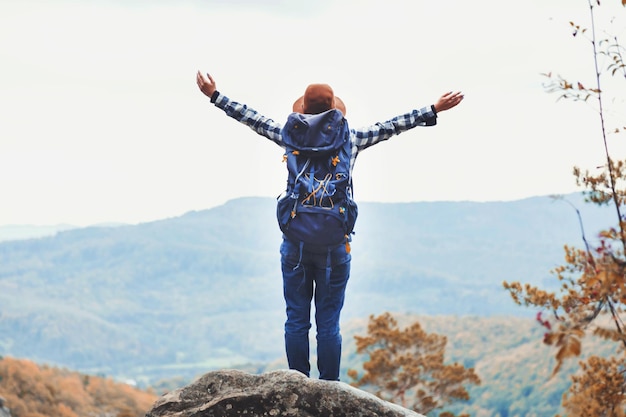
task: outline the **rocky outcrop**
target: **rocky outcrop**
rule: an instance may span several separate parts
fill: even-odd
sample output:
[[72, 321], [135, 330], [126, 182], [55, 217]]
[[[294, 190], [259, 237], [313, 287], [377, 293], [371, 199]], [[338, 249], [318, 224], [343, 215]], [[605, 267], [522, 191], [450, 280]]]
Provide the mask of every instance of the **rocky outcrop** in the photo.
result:
[[191, 384], [161, 396], [145, 417], [222, 417], [239, 416], [254, 417], [258, 416], [329, 417], [424, 417], [414, 412], [382, 400], [377, 397], [342, 382], [324, 381], [307, 377], [296, 371], [277, 371], [256, 375], [234, 370], [209, 372]]

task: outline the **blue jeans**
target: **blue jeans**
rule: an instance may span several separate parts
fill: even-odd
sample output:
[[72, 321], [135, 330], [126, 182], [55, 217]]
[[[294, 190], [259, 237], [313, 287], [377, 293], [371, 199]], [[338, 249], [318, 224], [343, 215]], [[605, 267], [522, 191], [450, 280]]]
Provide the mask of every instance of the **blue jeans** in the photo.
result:
[[287, 318], [285, 325], [285, 347], [289, 367], [310, 376], [309, 348], [309, 331], [311, 327], [311, 303], [314, 298], [318, 365], [320, 379], [329, 380], [339, 380], [339, 373], [342, 341], [339, 323], [340, 313], [344, 303], [345, 291], [349, 277], [351, 257], [343, 244], [331, 249], [319, 247], [301, 246], [284, 238], [280, 250]]

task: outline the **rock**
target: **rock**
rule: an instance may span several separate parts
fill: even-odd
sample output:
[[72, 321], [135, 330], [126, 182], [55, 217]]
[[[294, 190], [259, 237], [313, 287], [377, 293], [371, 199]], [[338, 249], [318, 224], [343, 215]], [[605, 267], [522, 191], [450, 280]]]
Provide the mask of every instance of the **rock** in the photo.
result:
[[10, 411], [5, 405], [6, 401], [5, 398], [4, 398], [0, 396], [0, 417], [11, 417], [11, 415]]
[[258, 416], [329, 417], [424, 417], [422, 415], [382, 400], [373, 395], [342, 382], [320, 380], [306, 377], [297, 371], [274, 371], [259, 375], [254, 375], [235, 370], [223, 370], [207, 373], [191, 384], [161, 396], [147, 413], [145, 417], [222, 417], [239, 416], [254, 417]]

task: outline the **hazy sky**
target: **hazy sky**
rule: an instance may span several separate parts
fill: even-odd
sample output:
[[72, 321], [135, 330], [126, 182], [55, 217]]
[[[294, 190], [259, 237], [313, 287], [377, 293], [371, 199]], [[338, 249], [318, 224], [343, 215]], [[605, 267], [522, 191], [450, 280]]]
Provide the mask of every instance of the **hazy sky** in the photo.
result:
[[[588, 26], [588, 0], [436, 0], [325, 0], [321, 1], [205, 0], [0, 0], [0, 224], [93, 224], [103, 222], [146, 222], [209, 208], [241, 196], [277, 196], [284, 188], [286, 173], [279, 147], [222, 114], [196, 89], [195, 71], [211, 72], [221, 92], [281, 122], [287, 117], [293, 101], [313, 82], [328, 82], [346, 103], [349, 122], [354, 128], [371, 124], [432, 103], [445, 91], [462, 90], [466, 97], [461, 106], [440, 115], [437, 127], [415, 129], [361, 153], [355, 167], [355, 196], [358, 201], [511, 200], [533, 196], [577, 191], [571, 167], [592, 168], [605, 163], [597, 113], [590, 104], [556, 101], [557, 96], [545, 93], [542, 74], [551, 71], [592, 86], [594, 73], [589, 41], [571, 35], [569, 20]], [[610, 103], [609, 126], [626, 126], [623, 102]], [[616, 0], [606, 0], [600, 12], [626, 15]], [[613, 134], [608, 145], [622, 159], [625, 148]]]

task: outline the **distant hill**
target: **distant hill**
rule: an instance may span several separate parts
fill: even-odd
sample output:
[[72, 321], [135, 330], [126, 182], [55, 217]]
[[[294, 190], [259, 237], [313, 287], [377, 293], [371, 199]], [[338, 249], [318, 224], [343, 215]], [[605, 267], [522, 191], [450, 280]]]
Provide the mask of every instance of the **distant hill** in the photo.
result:
[[[34, 239], [44, 237], [53, 236], [60, 232], [80, 228], [77, 226], [68, 224], [46, 225], [4, 225], [0, 226], [0, 242], [6, 241]], [[100, 223], [91, 227], [116, 227], [124, 224], [119, 223]]]
[[[39, 363], [56, 364], [89, 373], [108, 375], [151, 383], [159, 378], [248, 363], [261, 364], [281, 359], [284, 311], [278, 249], [281, 237], [274, 218], [275, 200], [271, 198], [241, 198], [208, 210], [191, 212], [176, 218], [130, 226], [78, 228], [35, 239], [0, 242], [0, 354], [31, 359]], [[493, 317], [526, 316], [532, 313], [514, 305], [501, 285], [504, 279], [554, 286], [549, 270], [563, 261], [562, 244], [581, 245], [581, 234], [575, 210], [570, 205], [542, 197], [509, 202], [361, 203], [353, 246], [353, 265], [343, 317], [344, 322], [387, 311], [426, 315]], [[579, 194], [565, 196], [580, 210], [590, 241], [596, 231], [613, 223], [612, 211], [583, 203]]]
[[51, 236], [52, 236], [61, 231], [70, 230], [76, 228], [76, 226], [65, 224], [61, 224], [57, 225], [6, 225], [0, 226], [0, 242], [4, 241], [30, 239]]

